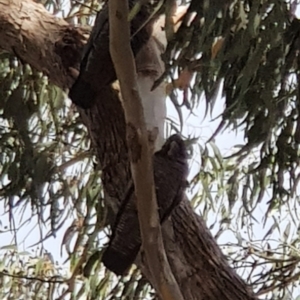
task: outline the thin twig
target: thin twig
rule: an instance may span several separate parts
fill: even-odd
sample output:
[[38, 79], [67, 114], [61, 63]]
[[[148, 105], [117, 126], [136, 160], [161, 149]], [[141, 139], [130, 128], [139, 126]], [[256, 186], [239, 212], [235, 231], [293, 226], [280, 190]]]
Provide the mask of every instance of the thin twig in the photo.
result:
[[[68, 279], [62, 280], [47, 279], [36, 277], [24, 275], [18, 275], [7, 273], [9, 272], [2, 271], [1, 273], [0, 271], [0, 276], [7, 276], [13, 278], [23, 279], [30, 280], [38, 281], [44, 283], [53, 283], [57, 284], [58, 283], [60, 284], [67, 283]], [[58, 277], [56, 276], [52, 277], [50, 278], [53, 278]]]
[[166, 16], [165, 29], [166, 33], [167, 41], [171, 41], [173, 38], [175, 31], [175, 26], [174, 17], [176, 14], [177, 9], [177, 5], [176, 0], [166, 0], [166, 5], [165, 10]]

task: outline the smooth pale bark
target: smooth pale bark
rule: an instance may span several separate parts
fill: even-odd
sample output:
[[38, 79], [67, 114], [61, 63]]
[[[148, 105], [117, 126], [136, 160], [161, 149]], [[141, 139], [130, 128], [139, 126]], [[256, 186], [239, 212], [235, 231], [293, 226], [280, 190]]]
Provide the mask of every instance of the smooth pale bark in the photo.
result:
[[110, 52], [120, 86], [123, 100], [123, 105], [126, 123], [127, 139], [127, 144], [129, 148], [130, 158], [131, 172], [134, 185], [134, 192], [137, 200], [136, 205], [138, 212], [138, 217], [142, 244], [141, 248], [145, 255], [146, 261], [150, 271], [151, 277], [155, 280], [154, 285], [157, 292], [161, 299], [166, 300], [184, 300], [171, 269], [165, 252], [158, 211], [158, 207], [154, 180], [152, 159], [153, 151], [151, 144], [156, 137], [152, 132], [150, 134], [151, 138], [148, 143], [148, 138], [149, 134], [147, 130], [142, 102], [137, 83], [137, 76], [133, 53], [130, 44], [130, 23], [128, 22], [129, 8], [128, 3], [123, 0], [111, 0], [108, 2], [109, 8], [109, 22]]
[[[174, 212], [171, 219], [163, 228], [163, 235], [167, 256], [173, 273], [178, 283], [184, 299], [207, 300], [257, 299], [248, 287], [228, 265], [224, 256], [201, 218], [195, 214], [187, 199], [183, 199], [181, 204]], [[72, 73], [69, 68], [78, 68], [81, 49], [86, 40], [81, 29], [73, 27], [62, 20], [56, 19], [40, 5], [28, 0], [14, 0], [6, 1], [0, 0], [0, 47], [13, 53], [32, 66], [48, 75], [50, 81], [62, 88], [70, 87], [73, 81]], [[91, 110], [81, 111], [82, 120], [88, 127], [93, 146], [96, 150], [100, 166], [103, 171], [102, 179], [107, 201], [115, 212], [118, 205], [125, 193], [130, 179], [130, 170], [126, 142], [125, 122], [123, 111], [118, 92], [107, 86], [97, 97], [97, 103]], [[150, 282], [154, 282], [146, 265], [140, 264], [141, 268], [146, 275]]]

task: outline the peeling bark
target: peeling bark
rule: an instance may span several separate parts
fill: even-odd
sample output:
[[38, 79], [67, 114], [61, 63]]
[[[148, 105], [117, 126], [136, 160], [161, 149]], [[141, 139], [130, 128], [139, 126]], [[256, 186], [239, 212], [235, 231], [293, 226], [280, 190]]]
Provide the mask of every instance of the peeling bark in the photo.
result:
[[90, 33], [85, 29], [72, 26], [62, 19], [54, 17], [41, 5], [29, 0], [25, 1], [21, 0], [0, 0], [0, 47], [16, 55], [22, 61], [27, 63], [37, 70], [42, 72], [46, 75], [48, 75], [51, 82], [64, 89], [68, 88], [73, 84], [74, 79], [68, 67], [72, 67], [78, 70], [79, 66], [82, 50], [86, 40], [85, 35]]
[[[207, 300], [227, 299], [248, 300], [258, 299], [251, 290], [228, 264], [224, 256], [201, 218], [194, 212], [187, 199], [183, 199], [180, 206], [173, 213], [171, 218], [163, 227], [163, 235], [165, 247], [170, 266], [182, 292], [184, 299]], [[0, 47], [16, 55], [25, 62], [48, 75], [49, 80], [63, 89], [70, 87], [74, 80], [68, 68], [78, 68], [82, 47], [86, 40], [82, 29], [73, 27], [62, 20], [55, 18], [40, 5], [28, 0], [0, 0]], [[131, 178], [126, 140], [125, 123], [123, 109], [116, 90], [110, 87], [105, 87], [98, 94], [96, 104], [91, 110], [81, 111], [82, 120], [88, 128], [93, 146], [96, 150], [100, 166], [102, 170], [102, 179], [107, 203], [112, 207], [112, 211], [116, 214], [117, 208], [127, 189]], [[140, 260], [139, 265], [151, 283], [156, 282], [151, 276], [148, 267]]]

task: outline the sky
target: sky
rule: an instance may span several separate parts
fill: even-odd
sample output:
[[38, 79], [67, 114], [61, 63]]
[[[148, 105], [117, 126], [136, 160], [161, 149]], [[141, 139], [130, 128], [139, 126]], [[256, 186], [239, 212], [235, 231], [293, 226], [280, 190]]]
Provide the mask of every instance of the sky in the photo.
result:
[[[214, 109], [211, 115], [204, 118], [205, 104], [204, 98], [201, 100], [198, 107], [194, 110], [192, 115], [186, 108], [183, 108], [183, 136], [199, 137], [200, 143], [204, 144], [216, 129], [221, 119], [220, 116], [224, 107], [224, 99], [219, 95]], [[39, 233], [41, 229], [36, 227], [36, 221], [33, 217], [30, 222], [17, 233], [18, 241], [19, 251], [31, 251], [36, 249], [36, 246], [32, 247], [40, 238]], [[227, 130], [216, 137], [215, 143], [220, 150], [222, 154], [227, 155], [232, 152], [232, 147], [237, 144], [244, 144], [243, 132], [234, 132]], [[53, 255], [55, 261], [62, 264], [66, 258], [66, 251], [61, 257], [60, 250], [64, 233], [69, 224], [66, 224], [65, 227], [58, 232], [56, 238], [50, 238], [43, 243], [44, 248]], [[254, 212], [254, 217], [259, 221], [253, 225], [256, 239], [262, 239], [273, 223], [272, 217], [266, 223], [264, 227], [262, 225], [263, 219], [267, 206], [266, 202], [268, 198], [265, 198], [260, 205]], [[9, 224], [8, 216], [4, 212], [3, 200], [0, 204], [0, 248], [13, 244], [13, 234], [9, 232], [2, 233], [5, 229], [3, 228]], [[191, 166], [189, 180], [193, 177], [198, 170], [199, 157], [199, 153], [195, 153], [193, 158], [189, 161]], [[236, 236], [229, 230], [219, 238], [218, 243], [223, 244], [230, 242], [236, 242]], [[177, 113], [171, 101], [167, 99], [167, 109], [168, 117], [179, 122]], [[208, 226], [215, 221], [215, 215], [213, 212], [207, 221]], [[288, 222], [288, 218], [284, 217], [280, 227], [284, 230]], [[294, 299], [300, 294], [300, 290], [296, 291], [294, 295]], [[291, 234], [296, 234], [297, 228], [292, 228]], [[30, 211], [24, 213], [30, 217]], [[300, 9], [298, 9], [296, 14], [300, 15]], [[212, 230], [213, 234], [217, 229], [217, 227]], [[46, 227], [42, 230], [46, 232]], [[201, 205], [199, 212], [201, 214]], [[247, 233], [244, 237], [247, 238]], [[278, 239], [280, 238], [278, 234]]]

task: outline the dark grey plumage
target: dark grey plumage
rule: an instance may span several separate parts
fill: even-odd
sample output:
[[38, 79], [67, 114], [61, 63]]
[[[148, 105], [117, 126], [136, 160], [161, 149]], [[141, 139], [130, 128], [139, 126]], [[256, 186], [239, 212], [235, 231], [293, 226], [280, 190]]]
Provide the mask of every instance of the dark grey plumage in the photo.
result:
[[[109, 49], [109, 18], [108, 3], [106, 2], [103, 7], [98, 13], [94, 26], [88, 41], [84, 48], [81, 62], [79, 75], [69, 92], [70, 99], [77, 105], [85, 109], [90, 108], [94, 103], [97, 92], [102, 88], [109, 85], [117, 79]], [[151, 35], [152, 26], [149, 23], [147, 26], [143, 26], [150, 16], [152, 11], [149, 5], [142, 5], [141, 9], [133, 19], [131, 22], [131, 34], [137, 33], [132, 37], [131, 44], [134, 55], [136, 55], [145, 43], [147, 42]], [[129, 8], [131, 9], [138, 0], [129, 0]]]
[[[156, 152], [153, 159], [154, 177], [160, 219], [162, 223], [171, 214], [173, 209], [177, 206], [182, 198], [187, 185], [188, 165], [187, 161], [188, 157], [185, 145], [183, 141], [179, 135], [172, 135], [166, 142], [160, 151]], [[134, 195], [134, 187], [132, 186], [122, 204], [116, 219], [109, 245], [102, 256], [102, 261], [106, 267], [118, 275], [124, 274], [134, 261], [140, 249], [141, 243], [141, 239], [136, 205], [136, 201]]]

